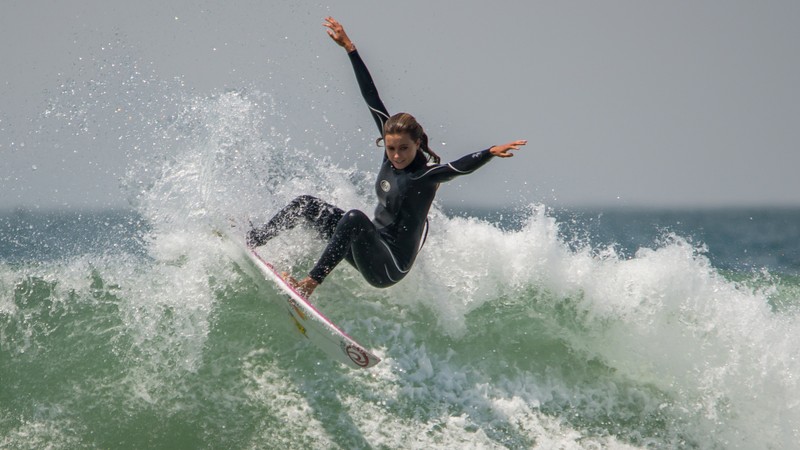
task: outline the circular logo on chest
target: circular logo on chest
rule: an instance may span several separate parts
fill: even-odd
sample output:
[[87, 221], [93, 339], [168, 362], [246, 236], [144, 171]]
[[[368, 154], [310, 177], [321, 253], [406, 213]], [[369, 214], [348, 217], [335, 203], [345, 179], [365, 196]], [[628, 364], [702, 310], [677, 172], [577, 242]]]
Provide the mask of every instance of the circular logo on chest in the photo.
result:
[[389, 191], [391, 187], [390, 183], [386, 180], [382, 180], [380, 183], [380, 185], [381, 189], [385, 192], [389, 192]]

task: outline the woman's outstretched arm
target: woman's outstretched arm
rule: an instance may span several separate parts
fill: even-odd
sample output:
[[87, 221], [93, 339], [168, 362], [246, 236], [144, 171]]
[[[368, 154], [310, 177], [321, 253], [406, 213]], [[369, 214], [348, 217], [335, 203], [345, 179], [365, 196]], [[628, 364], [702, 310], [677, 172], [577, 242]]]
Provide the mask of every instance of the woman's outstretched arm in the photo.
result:
[[432, 181], [438, 183], [449, 181], [459, 176], [468, 174], [473, 172], [487, 163], [493, 157], [508, 158], [514, 155], [510, 152], [518, 150], [523, 146], [527, 144], [527, 140], [517, 140], [505, 144], [493, 146], [485, 150], [466, 155], [450, 163], [433, 165], [416, 177], [417, 180], [427, 176]]

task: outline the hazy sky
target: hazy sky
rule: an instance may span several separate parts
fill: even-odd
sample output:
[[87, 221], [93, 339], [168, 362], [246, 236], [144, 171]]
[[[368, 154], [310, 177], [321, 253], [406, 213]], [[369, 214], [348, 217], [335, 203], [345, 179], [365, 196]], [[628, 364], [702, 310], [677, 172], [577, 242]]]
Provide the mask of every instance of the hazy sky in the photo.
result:
[[78, 138], [49, 131], [48, 112], [76, 86], [82, 87], [83, 102], [103, 95], [101, 88], [113, 65], [133, 66], [159, 80], [178, 80], [185, 90], [201, 96], [243, 87], [279, 94], [293, 105], [288, 114], [326, 117], [340, 129], [363, 126], [373, 140], [373, 123], [361, 104], [340, 94], [357, 95], [347, 56], [325, 35], [321, 19], [330, 14], [342, 22], [368, 64], [390, 112], [409, 111], [420, 119], [445, 160], [513, 139], [529, 139], [528, 147], [511, 160], [495, 162], [454, 189], [443, 189], [439, 199], [452, 204], [504, 204], [525, 201], [567, 205], [610, 205], [621, 206], [800, 205], [800, 1], [630, 1], [510, 2], [409, 0], [401, 2], [255, 1], [4, 1], [0, 5], [0, 184], [0, 207], [97, 207], [126, 205], [117, 183], [128, 163], [114, 133], [98, 129]]

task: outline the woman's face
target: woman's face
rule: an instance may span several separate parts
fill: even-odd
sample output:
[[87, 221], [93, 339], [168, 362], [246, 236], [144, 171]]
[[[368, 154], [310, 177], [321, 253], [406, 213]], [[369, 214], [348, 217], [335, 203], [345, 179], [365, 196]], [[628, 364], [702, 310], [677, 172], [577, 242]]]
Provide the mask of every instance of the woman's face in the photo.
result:
[[386, 152], [388, 158], [395, 169], [401, 170], [405, 168], [413, 162], [420, 147], [420, 140], [412, 140], [410, 136], [406, 133], [388, 134], [384, 136], [384, 140]]

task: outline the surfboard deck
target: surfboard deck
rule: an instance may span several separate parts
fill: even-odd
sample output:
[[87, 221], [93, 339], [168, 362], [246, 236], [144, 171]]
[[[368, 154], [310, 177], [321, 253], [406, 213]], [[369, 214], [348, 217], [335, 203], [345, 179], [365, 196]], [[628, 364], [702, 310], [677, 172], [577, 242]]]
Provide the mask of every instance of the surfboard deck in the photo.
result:
[[267, 280], [272, 281], [285, 295], [286, 306], [292, 322], [300, 333], [329, 357], [351, 368], [369, 368], [379, 363], [381, 359], [349, 336], [299, 293], [296, 289], [286, 282], [273, 265], [264, 258], [254, 249], [241, 244], [252, 262], [257, 267]]

